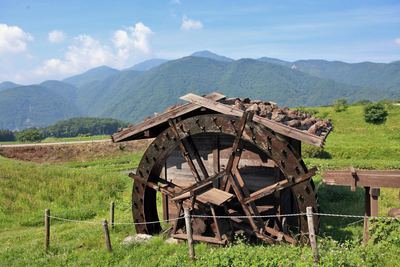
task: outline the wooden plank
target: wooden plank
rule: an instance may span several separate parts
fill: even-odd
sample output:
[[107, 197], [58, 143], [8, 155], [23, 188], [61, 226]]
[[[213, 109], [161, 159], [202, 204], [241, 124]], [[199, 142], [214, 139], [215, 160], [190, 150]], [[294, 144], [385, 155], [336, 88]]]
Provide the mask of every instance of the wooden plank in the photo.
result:
[[[225, 239], [220, 240], [216, 238], [212, 237], [203, 236], [199, 235], [193, 235], [193, 240], [196, 241], [206, 242], [211, 243], [223, 245], [226, 244], [227, 240]], [[187, 235], [185, 234], [173, 234], [172, 237], [177, 239], [186, 240], [187, 240]]]
[[230, 193], [220, 190], [216, 188], [211, 188], [211, 189], [197, 196], [197, 200], [204, 203], [209, 203], [219, 206], [228, 201], [231, 199], [232, 199], [233, 195]]
[[180, 140], [179, 144], [179, 148], [184, 159], [185, 159], [189, 166], [196, 181], [196, 182], [200, 182], [201, 180], [201, 178], [198, 172], [190, 154], [188, 150], [188, 144], [183, 140], [185, 139], [181, 139], [178, 131], [176, 127], [176, 124], [172, 121], [174, 120], [169, 120], [169, 124], [174, 134], [178, 140]]
[[299, 177], [298, 178], [294, 183], [289, 181], [286, 179], [273, 184], [259, 190], [249, 195], [251, 196], [245, 200], [245, 203], [249, 203], [256, 200], [280, 190], [284, 189], [295, 184], [302, 182], [309, 179], [313, 176], [314, 176], [316, 172], [316, 168], [313, 168], [309, 170], [309, 172]]
[[[357, 185], [359, 187], [368, 187], [379, 188], [383, 187], [394, 188], [400, 188], [400, 171], [391, 171], [385, 170], [379, 171], [357, 170], [357, 174], [358, 178]], [[354, 186], [354, 178], [349, 170], [342, 170], [340, 171], [326, 171], [323, 176], [323, 183], [330, 185], [335, 185]]]
[[[255, 115], [252, 121], [262, 124], [275, 132], [279, 133], [286, 136], [309, 143], [309, 144], [322, 147], [326, 137], [320, 137], [283, 124], [257, 115]], [[184, 96], [180, 97], [180, 99], [191, 102], [196, 104], [224, 114], [240, 117], [243, 115], [244, 111], [203, 97], [191, 93]]]
[[[136, 125], [127, 128], [123, 130], [112, 135], [113, 142], [118, 142], [130, 140], [136, 135], [158, 125], [163, 123], [167, 123], [169, 119], [178, 117], [189, 112], [202, 108], [197, 105], [190, 103], [188, 103], [170, 110]], [[207, 95], [206, 98], [211, 99], [215, 101], [225, 98], [225, 96], [216, 92], [214, 92]]]

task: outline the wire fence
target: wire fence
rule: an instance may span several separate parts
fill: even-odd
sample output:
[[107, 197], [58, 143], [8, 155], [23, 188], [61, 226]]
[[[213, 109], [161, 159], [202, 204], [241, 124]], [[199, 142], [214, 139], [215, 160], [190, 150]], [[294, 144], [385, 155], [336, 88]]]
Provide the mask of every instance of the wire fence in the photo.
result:
[[[218, 216], [206, 215], [199, 215], [193, 214], [189, 216], [192, 218], [206, 218], [229, 219], [237, 219], [260, 218], [271, 218], [290, 217], [307, 216], [307, 213], [296, 213], [294, 214], [285, 214], [263, 215], [250, 215], [252, 216], [244, 215], [222, 215]], [[400, 218], [391, 217], [385, 216], [369, 216], [357, 215], [343, 214], [321, 213], [313, 213], [313, 215], [329, 217], [355, 218], [361, 219], [354, 222], [348, 224], [348, 226], [354, 224], [358, 223], [364, 220], [365, 218], [370, 219], [400, 220]], [[179, 217], [163, 220], [143, 222], [113, 222], [112, 225], [140, 225], [153, 224], [166, 223], [175, 221], [186, 218], [184, 216], [179, 216]], [[73, 219], [56, 216], [50, 215], [48, 217], [55, 220], [61, 221], [78, 223], [95, 224], [101, 224], [103, 221], [94, 221]]]

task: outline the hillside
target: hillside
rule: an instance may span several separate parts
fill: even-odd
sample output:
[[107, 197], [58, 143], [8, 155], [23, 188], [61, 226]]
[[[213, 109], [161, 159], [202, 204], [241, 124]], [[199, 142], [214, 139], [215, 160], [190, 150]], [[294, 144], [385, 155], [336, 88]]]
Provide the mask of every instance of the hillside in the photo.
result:
[[[31, 126], [44, 126], [55, 120], [67, 118], [72, 114], [95, 117], [110, 117], [135, 123], [156, 112], [160, 112], [170, 105], [176, 104], [178, 97], [189, 92], [204, 94], [213, 91], [218, 91], [232, 97], [248, 97], [273, 101], [282, 106], [317, 106], [330, 104], [337, 98], [347, 98], [350, 102], [367, 99], [371, 101], [400, 98], [400, 62], [385, 63], [357, 63], [353, 64], [335, 61], [313, 60], [303, 60], [290, 62], [272, 58], [246, 59], [235, 60], [207, 51], [199, 51], [188, 57], [168, 61], [161, 59], [148, 60], [122, 71], [105, 66], [98, 67], [61, 81], [47, 81], [35, 86], [44, 87], [52, 92], [40, 101], [46, 106], [53, 106], [47, 102], [55, 101], [61, 106], [70, 107], [68, 111], [48, 109], [33, 121], [23, 108], [16, 112], [9, 112], [15, 98], [18, 104], [29, 98], [29, 93], [25, 94], [23, 89], [13, 94], [16, 98], [4, 95], [2, 100], [8, 107], [3, 106], [7, 111], [8, 120], [0, 121], [0, 126], [13, 129]], [[6, 82], [1, 84], [0, 88], [19, 88], [18, 85]], [[52, 99], [53, 94], [60, 95], [56, 100]], [[28, 123], [23, 122], [28, 119]]]
[[316, 77], [333, 80], [337, 82], [357, 86], [364, 88], [363, 93], [364, 99], [375, 99], [376, 93], [384, 94], [386, 98], [392, 99], [395, 98], [400, 98], [400, 61], [389, 63], [375, 63], [371, 62], [349, 63], [338, 61], [316, 60], [300, 60], [291, 62], [273, 58], [264, 57], [257, 60], [272, 63], [292, 68]]
[[127, 69], [128, 70], [145, 71], [147, 71], [164, 63], [168, 61], [169, 60], [163, 59], [151, 59], [139, 63]]
[[99, 66], [101, 67], [94, 68], [87, 71], [81, 74], [70, 77], [63, 80], [63, 82], [71, 84], [78, 87], [81, 87], [87, 84], [94, 82], [103, 80], [115, 74], [119, 73], [119, 71], [115, 69], [111, 68], [107, 66]]
[[[128, 223], [132, 221], [130, 200], [132, 182], [123, 171], [130, 170], [139, 164], [142, 152], [126, 152], [115, 147], [111, 157], [99, 152], [99, 158], [88, 158], [83, 156], [88, 149], [77, 146], [75, 153], [72, 148], [57, 151], [56, 155], [64, 154], [65, 159], [74, 154], [74, 161], [54, 164], [42, 164], [13, 160], [0, 157], [0, 229], [0, 266], [102, 266], [106, 265], [121, 266], [136, 264], [143, 266], [264, 266], [281, 264], [285, 266], [312, 266], [312, 253], [309, 246], [247, 244], [244, 240], [230, 246], [220, 247], [203, 244], [195, 244], [197, 260], [193, 263], [187, 257], [187, 243], [167, 245], [163, 236], [156, 237], [148, 243], [125, 246], [121, 244], [125, 237], [134, 233], [133, 225], [126, 224], [117, 225], [110, 232], [114, 253], [105, 252], [101, 220], [108, 217], [110, 200], [115, 202], [115, 222]], [[305, 158], [307, 166], [318, 166], [319, 170], [330, 168], [346, 168], [351, 164], [358, 168], [399, 168], [400, 141], [399, 134], [400, 107], [390, 108], [387, 122], [382, 125], [368, 125], [362, 119], [362, 106], [350, 106], [346, 112], [335, 113], [331, 107], [312, 108], [319, 116], [323, 115], [333, 119], [335, 129], [328, 138], [326, 151], [331, 154], [331, 159]], [[384, 223], [385, 227], [378, 228], [379, 240], [362, 245], [362, 222], [355, 218], [321, 217], [321, 230], [318, 234], [318, 242], [321, 266], [396, 266], [400, 260], [399, 247], [400, 233], [397, 224]], [[361, 215], [364, 207], [364, 195], [361, 189], [351, 193], [350, 188], [321, 185], [319, 173], [314, 179], [318, 189], [318, 201], [322, 212]], [[84, 223], [66, 222], [51, 219], [51, 249], [46, 253], [43, 248], [43, 211], [46, 207], [51, 209], [51, 215], [84, 221]], [[391, 207], [398, 205], [398, 190], [382, 188], [379, 205], [379, 215], [384, 216]], [[372, 238], [376, 232], [370, 231]]]
[[62, 119], [78, 116], [80, 115], [79, 109], [71, 99], [63, 96], [64, 92], [60, 94], [56, 89], [59, 87], [53, 87], [50, 89], [44, 86], [36, 85], [32, 85], [30, 86], [22, 86], [9, 89], [0, 92], [0, 128], [13, 129], [19, 129], [31, 127], [43, 127]]
[[20, 86], [20, 85], [14, 83], [12, 82], [6, 81], [1, 83], [0, 84], [0, 91], [1, 91], [13, 88]]
[[255, 99], [267, 99], [285, 106], [314, 105], [330, 104], [333, 99], [344, 97], [353, 99], [360, 88], [337, 83], [331, 80], [320, 79], [279, 65], [248, 59], [237, 60], [231, 63], [198, 57], [188, 57], [170, 61], [137, 77], [132, 81], [129, 77], [119, 89], [113, 99], [108, 102], [107, 108], [95, 116], [110, 116], [130, 121], [140, 120], [154, 112], [162, 112], [167, 106], [175, 104], [180, 96], [190, 92], [205, 94], [216, 90], [229, 96], [248, 97]]

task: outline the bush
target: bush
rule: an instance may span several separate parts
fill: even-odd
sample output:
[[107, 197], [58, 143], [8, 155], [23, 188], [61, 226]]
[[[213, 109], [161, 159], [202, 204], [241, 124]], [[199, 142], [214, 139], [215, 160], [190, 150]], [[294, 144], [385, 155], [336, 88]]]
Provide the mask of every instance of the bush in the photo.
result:
[[127, 123], [118, 120], [106, 118], [97, 118], [83, 117], [81, 118], [73, 118], [66, 120], [60, 121], [52, 125], [42, 129], [45, 136], [50, 137], [56, 137], [60, 138], [67, 137], [86, 136], [99, 135], [109, 135], [114, 133], [120, 128], [126, 127]]
[[378, 124], [384, 123], [387, 119], [388, 113], [385, 108], [385, 106], [381, 103], [375, 103], [367, 105], [364, 109], [364, 118], [367, 123], [371, 123]]
[[21, 131], [17, 135], [17, 140], [23, 142], [39, 142], [44, 139], [44, 137], [41, 132], [38, 129], [32, 128]]
[[334, 104], [333, 108], [334, 106], [334, 111], [339, 112], [341, 112], [347, 110], [348, 106], [348, 103], [346, 99], [344, 98], [340, 99], [335, 100]]
[[331, 154], [320, 147], [317, 147], [309, 145], [304, 145], [302, 148], [302, 153], [303, 157], [308, 158], [313, 158], [328, 159], [332, 158]]
[[0, 141], [15, 141], [16, 139], [16, 138], [14, 134], [11, 130], [5, 129], [0, 129]]

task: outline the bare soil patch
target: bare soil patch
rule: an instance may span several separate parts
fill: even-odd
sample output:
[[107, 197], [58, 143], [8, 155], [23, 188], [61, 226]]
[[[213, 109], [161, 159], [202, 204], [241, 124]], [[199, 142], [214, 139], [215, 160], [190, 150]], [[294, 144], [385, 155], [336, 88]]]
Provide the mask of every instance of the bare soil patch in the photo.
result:
[[40, 163], [56, 163], [72, 161], [86, 161], [101, 158], [120, 155], [122, 153], [144, 151], [153, 139], [131, 141], [120, 143], [113, 143], [110, 141], [90, 143], [74, 144], [69, 144], [67, 143], [50, 145], [46, 144], [33, 146], [7, 147], [0, 147], [0, 155], [9, 158]]

